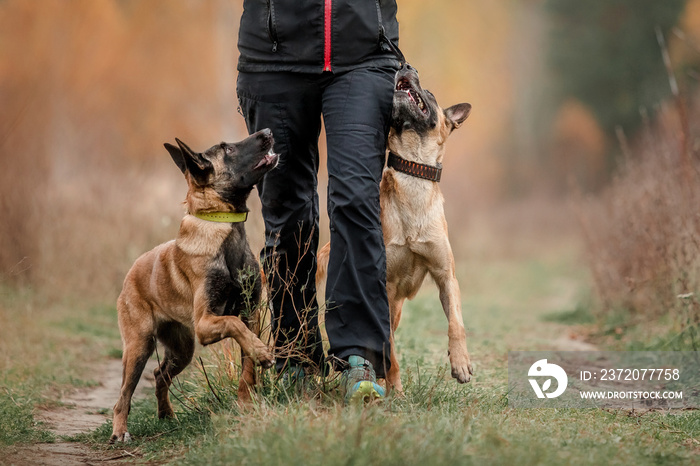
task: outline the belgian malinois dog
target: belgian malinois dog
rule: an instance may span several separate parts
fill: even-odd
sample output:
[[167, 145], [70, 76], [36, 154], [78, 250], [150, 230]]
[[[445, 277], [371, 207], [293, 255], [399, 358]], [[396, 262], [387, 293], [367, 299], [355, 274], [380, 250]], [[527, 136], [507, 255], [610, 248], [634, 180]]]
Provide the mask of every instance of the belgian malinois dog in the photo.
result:
[[[131, 440], [126, 425], [132, 396], [145, 365], [155, 348], [157, 339], [164, 347], [164, 357], [159, 367], [154, 370], [159, 418], [175, 416], [169, 399], [169, 387], [172, 381], [192, 360], [196, 337], [202, 345], [209, 345], [231, 336], [241, 347], [243, 372], [239, 386], [239, 400], [250, 400], [249, 389], [255, 382], [255, 363], [269, 369], [275, 361], [268, 348], [258, 337], [256, 317], [249, 306], [259, 304], [261, 293], [260, 265], [249, 247], [243, 222], [247, 217], [246, 201], [252, 189], [278, 162], [278, 155], [272, 152], [273, 138], [270, 129], [264, 129], [237, 143], [220, 143], [201, 153], [195, 152], [177, 138], [178, 147], [166, 143], [165, 147], [186, 178], [188, 189], [185, 204], [186, 211], [176, 239], [160, 245], [138, 258], [126, 276], [117, 304], [119, 325], [123, 342], [123, 377], [119, 399], [114, 407], [113, 430], [110, 442]], [[243, 286], [252, 286], [245, 294]]]
[[[387, 287], [391, 324], [391, 366], [386, 377], [387, 387], [401, 394], [402, 386], [394, 341], [394, 334], [400, 321], [404, 300], [414, 298], [428, 272], [439, 287], [439, 297], [448, 321], [448, 351], [452, 375], [460, 384], [469, 382], [473, 372], [467, 347], [461, 307], [460, 289], [455, 274], [455, 264], [449, 240], [443, 205], [444, 199], [439, 186], [446, 141], [454, 129], [459, 128], [469, 115], [472, 106], [466, 102], [442, 110], [433, 94], [421, 88], [417, 71], [406, 63], [396, 74], [391, 127], [388, 138], [389, 157], [380, 185], [381, 220], [387, 258]], [[324, 281], [330, 247], [330, 242], [319, 252], [318, 282]]]

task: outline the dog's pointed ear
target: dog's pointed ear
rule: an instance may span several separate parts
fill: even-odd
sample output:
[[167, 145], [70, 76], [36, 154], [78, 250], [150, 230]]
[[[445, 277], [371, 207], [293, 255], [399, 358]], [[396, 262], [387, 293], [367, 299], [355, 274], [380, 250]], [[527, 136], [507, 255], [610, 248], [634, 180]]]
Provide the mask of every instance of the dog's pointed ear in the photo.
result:
[[206, 182], [209, 174], [213, 168], [210, 162], [204, 158], [201, 154], [195, 152], [191, 149], [183, 142], [176, 138], [176, 141], [187, 169], [197, 182], [201, 184]]
[[461, 103], [452, 106], [444, 110], [445, 115], [452, 126], [452, 130], [459, 128], [462, 124], [468, 117], [471, 111], [472, 106], [468, 103]]
[[164, 146], [169, 153], [170, 153], [171, 157], [175, 163], [182, 172], [184, 174], [187, 169], [187, 166], [183, 155], [180, 149], [168, 143], [165, 143]]

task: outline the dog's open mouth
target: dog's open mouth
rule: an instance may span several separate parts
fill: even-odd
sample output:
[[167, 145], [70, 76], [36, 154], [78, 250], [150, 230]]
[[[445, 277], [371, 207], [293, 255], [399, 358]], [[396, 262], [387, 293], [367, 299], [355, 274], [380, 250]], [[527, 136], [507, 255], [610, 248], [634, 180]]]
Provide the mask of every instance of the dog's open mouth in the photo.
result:
[[418, 92], [414, 89], [409, 80], [405, 78], [401, 78], [398, 82], [395, 89], [396, 92], [403, 92], [407, 94], [409, 98], [423, 113], [427, 115], [428, 111], [424, 102]]
[[253, 170], [256, 170], [260, 168], [267, 168], [269, 167], [274, 168], [279, 160], [279, 155], [274, 153], [271, 147], [268, 153], [264, 155], [260, 161], [253, 167]]

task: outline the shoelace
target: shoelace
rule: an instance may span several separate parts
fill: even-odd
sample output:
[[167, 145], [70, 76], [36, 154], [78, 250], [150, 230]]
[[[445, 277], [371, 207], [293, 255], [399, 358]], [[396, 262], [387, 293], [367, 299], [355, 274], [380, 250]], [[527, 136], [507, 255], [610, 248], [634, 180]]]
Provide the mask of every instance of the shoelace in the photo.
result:
[[362, 371], [362, 380], [371, 380], [371, 370], [368, 364], [364, 364], [360, 366], [355, 366], [351, 367], [351, 371], [358, 371], [356, 370]]

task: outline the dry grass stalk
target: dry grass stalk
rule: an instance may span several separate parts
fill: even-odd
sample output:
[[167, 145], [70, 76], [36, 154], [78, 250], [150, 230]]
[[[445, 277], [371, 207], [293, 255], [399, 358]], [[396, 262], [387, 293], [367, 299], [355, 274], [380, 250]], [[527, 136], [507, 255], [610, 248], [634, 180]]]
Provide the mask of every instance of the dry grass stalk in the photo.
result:
[[656, 123], [648, 126], [629, 150], [630, 154], [611, 185], [598, 198], [579, 203], [579, 216], [586, 241], [589, 263], [599, 295], [603, 303], [603, 312], [615, 308], [625, 308], [640, 319], [653, 320], [669, 314], [680, 328], [697, 327], [700, 322], [699, 302], [700, 282], [700, 217], [697, 207], [700, 203], [700, 178], [697, 156], [691, 158], [687, 141], [700, 135], [688, 132], [700, 122], [697, 104], [688, 118], [685, 113], [665, 109]]

